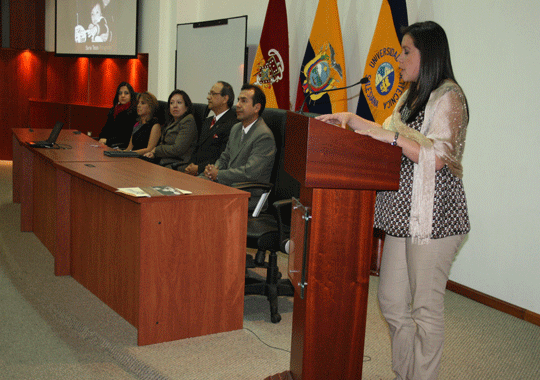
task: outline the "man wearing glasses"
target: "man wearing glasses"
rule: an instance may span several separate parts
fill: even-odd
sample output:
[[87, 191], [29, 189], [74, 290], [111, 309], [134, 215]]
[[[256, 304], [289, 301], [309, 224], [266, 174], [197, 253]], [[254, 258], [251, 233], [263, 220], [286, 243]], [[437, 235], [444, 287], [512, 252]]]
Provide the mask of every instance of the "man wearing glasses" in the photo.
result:
[[[264, 111], [266, 103], [266, 96], [260, 87], [252, 84], [244, 84], [241, 90], [236, 107], [236, 114], [239, 122], [232, 127], [229, 140], [225, 149], [215, 164], [207, 165], [201, 177], [205, 177], [213, 181], [230, 186], [242, 182], [270, 182], [271, 174], [276, 152], [275, 140], [272, 132], [260, 116]], [[263, 190], [251, 190], [252, 195], [247, 206], [251, 210], [255, 208]]]
[[200, 135], [195, 149], [192, 155], [190, 164], [186, 167], [185, 172], [192, 175], [198, 175], [202, 173], [207, 165], [215, 163], [225, 149], [227, 144], [232, 126], [238, 122], [235, 111], [231, 109], [235, 98], [233, 89], [229, 83], [223, 81], [219, 81], [213, 85], [207, 96], [208, 108], [215, 114], [205, 119], [201, 127]]

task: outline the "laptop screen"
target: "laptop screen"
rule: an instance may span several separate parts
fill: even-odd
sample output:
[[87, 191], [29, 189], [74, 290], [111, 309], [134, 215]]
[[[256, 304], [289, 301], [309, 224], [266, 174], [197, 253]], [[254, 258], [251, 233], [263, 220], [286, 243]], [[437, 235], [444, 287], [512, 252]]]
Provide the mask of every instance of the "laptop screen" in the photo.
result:
[[64, 124], [63, 122], [57, 121], [53, 129], [52, 130], [50, 135], [47, 140], [47, 143], [54, 144], [56, 141]]

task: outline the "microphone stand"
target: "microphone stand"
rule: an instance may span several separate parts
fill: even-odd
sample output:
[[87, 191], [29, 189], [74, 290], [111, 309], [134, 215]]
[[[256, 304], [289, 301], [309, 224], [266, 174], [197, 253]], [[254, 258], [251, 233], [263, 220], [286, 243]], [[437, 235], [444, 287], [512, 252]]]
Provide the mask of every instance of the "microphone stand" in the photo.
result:
[[346, 89], [353, 87], [360, 84], [364, 84], [369, 82], [369, 80], [366, 76], [359, 81], [351, 85], [343, 87], [338, 88], [334, 88], [327, 90], [323, 90], [315, 92], [308, 93], [305, 97], [305, 98], [300, 108], [297, 112], [301, 114], [302, 115], [304, 114], [303, 109], [308, 99], [310, 99], [312, 95], [314, 95], [322, 93], [334, 91]]

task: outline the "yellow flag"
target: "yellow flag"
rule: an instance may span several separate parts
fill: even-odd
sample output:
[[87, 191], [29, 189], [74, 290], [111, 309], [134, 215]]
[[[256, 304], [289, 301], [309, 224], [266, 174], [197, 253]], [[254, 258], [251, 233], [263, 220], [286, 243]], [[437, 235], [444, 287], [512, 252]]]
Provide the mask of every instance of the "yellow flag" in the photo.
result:
[[408, 85], [401, 78], [399, 64], [397, 60], [401, 50], [400, 41], [401, 34], [399, 30], [401, 26], [407, 26], [407, 13], [405, 0], [383, 0], [377, 24], [364, 71], [364, 76], [370, 81], [364, 85], [357, 108], [357, 114], [367, 119], [373, 120], [381, 125], [386, 118], [390, 116], [397, 101]]
[[347, 90], [327, 91], [332, 89], [346, 86], [346, 80], [345, 61], [338, 9], [336, 0], [320, 0], [317, 9], [314, 22], [305, 54], [301, 70], [296, 103], [296, 109], [302, 108], [306, 104], [310, 112], [322, 114], [347, 111]]

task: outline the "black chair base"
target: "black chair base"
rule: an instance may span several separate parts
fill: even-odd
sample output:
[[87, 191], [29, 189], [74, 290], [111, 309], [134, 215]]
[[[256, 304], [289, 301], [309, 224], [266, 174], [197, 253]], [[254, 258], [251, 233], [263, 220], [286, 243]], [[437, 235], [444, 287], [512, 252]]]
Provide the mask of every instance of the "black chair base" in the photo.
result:
[[[268, 262], [258, 263], [251, 255], [247, 255], [245, 286], [245, 295], [265, 295], [270, 303], [271, 323], [279, 323], [281, 320], [281, 316], [278, 311], [278, 296], [294, 296], [294, 289], [291, 282], [287, 279], [281, 279], [282, 275], [277, 264], [277, 252], [270, 252]], [[265, 279], [252, 278], [248, 276], [247, 271], [250, 268], [266, 268], [267, 274]], [[260, 253], [258, 253], [260, 260]]]

